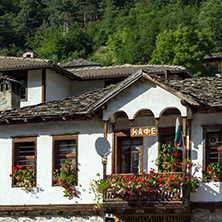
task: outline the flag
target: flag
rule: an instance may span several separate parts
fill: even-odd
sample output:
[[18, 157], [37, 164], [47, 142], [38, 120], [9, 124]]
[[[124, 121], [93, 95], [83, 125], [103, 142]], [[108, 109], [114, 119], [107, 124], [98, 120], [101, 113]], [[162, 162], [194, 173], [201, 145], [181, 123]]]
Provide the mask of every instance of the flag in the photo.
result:
[[181, 150], [184, 150], [185, 152], [184, 140], [182, 131], [182, 127], [179, 121], [179, 118], [176, 119], [176, 124], [175, 135], [174, 146]]

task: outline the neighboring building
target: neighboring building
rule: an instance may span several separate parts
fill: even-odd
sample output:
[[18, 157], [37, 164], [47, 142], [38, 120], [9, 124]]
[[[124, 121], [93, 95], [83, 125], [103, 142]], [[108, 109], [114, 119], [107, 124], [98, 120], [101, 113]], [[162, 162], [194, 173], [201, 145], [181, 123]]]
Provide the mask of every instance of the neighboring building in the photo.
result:
[[61, 64], [59, 64], [61, 67], [69, 70], [69, 69], [80, 68], [93, 68], [102, 66], [98, 63], [96, 63], [83, 59], [75, 59]]
[[[32, 101], [32, 96], [39, 99], [27, 106], [0, 112], [0, 161], [2, 168], [0, 175], [0, 221], [113, 221], [113, 217], [118, 221], [190, 221], [191, 215], [194, 221], [220, 221], [222, 204], [221, 182], [203, 182], [197, 192], [191, 194], [190, 198], [181, 197], [180, 201], [173, 200], [169, 195], [165, 198], [155, 195], [144, 201], [139, 198], [133, 202], [111, 199], [105, 195], [103, 204], [100, 209], [93, 209], [93, 195], [88, 192], [90, 181], [96, 178], [97, 173], [103, 174], [103, 167], [101, 158], [95, 151], [95, 141], [100, 137], [105, 137], [111, 145], [112, 149], [107, 161], [107, 176], [111, 179], [110, 173], [122, 175], [127, 174], [138, 175], [152, 168], [157, 169], [154, 162], [163, 144], [174, 140], [176, 118], [181, 117], [183, 124], [183, 133], [187, 143], [187, 155], [194, 165], [194, 169], [190, 174], [201, 178], [208, 164], [218, 162], [220, 158], [222, 119], [222, 78], [217, 77], [194, 78], [182, 67], [177, 66], [145, 65], [138, 66], [130, 65], [81, 69], [65, 70], [45, 60], [22, 58], [9, 58], [1, 57], [0, 61], [1, 73], [17, 77], [14, 71], [27, 71], [28, 101]], [[66, 159], [76, 161], [78, 168], [77, 176], [78, 180], [76, 188], [78, 196], [70, 200], [63, 196], [63, 189], [53, 183], [53, 173], [60, 163]], [[31, 193], [27, 193], [15, 186], [9, 176], [13, 167], [21, 163], [33, 166], [36, 173], [37, 188]], [[158, 134], [154, 136], [146, 136], [134, 137], [130, 136], [130, 129], [145, 128], [148, 127], [158, 128]], [[3, 94], [10, 93], [9, 90], [15, 86], [19, 87], [19, 83], [9, 77], [3, 77], [2, 82], [11, 86], [2, 88]], [[12, 96], [17, 98], [19, 90], [14, 90]], [[115, 82], [110, 85], [106, 81]], [[41, 100], [43, 94], [45, 99]]]
[[204, 66], [209, 65], [215, 65], [217, 68], [217, 73], [220, 74], [221, 74], [222, 64], [222, 52], [217, 52], [219, 53], [213, 53], [210, 55], [206, 55], [204, 58], [203, 66], [204, 64]]

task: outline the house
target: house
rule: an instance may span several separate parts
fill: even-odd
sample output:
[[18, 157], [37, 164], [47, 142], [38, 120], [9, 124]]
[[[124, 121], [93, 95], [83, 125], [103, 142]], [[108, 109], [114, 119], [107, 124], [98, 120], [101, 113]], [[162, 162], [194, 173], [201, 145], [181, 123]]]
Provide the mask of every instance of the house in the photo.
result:
[[[221, 90], [222, 78], [218, 77], [195, 78], [182, 67], [154, 65], [135, 66], [131, 65], [66, 70], [47, 61], [32, 58], [18, 59], [23, 64], [14, 66], [1, 68], [2, 78], [0, 82], [2, 95], [11, 94], [11, 96], [3, 99], [18, 97], [19, 79], [13, 74], [14, 70], [27, 72], [28, 101], [34, 101], [26, 105], [21, 101], [21, 109], [18, 105], [12, 106], [10, 110], [5, 109], [0, 114], [0, 161], [2, 168], [0, 175], [0, 221], [16, 221], [20, 220], [35, 221], [142, 221], [192, 221], [217, 221], [221, 216], [222, 201], [221, 190], [221, 183], [212, 181], [202, 182], [197, 192], [185, 196], [181, 189], [180, 200], [174, 200], [171, 195], [161, 196], [156, 192], [150, 197], [145, 200], [136, 195], [134, 201], [111, 198], [104, 192], [102, 208], [94, 209], [94, 195], [88, 192], [91, 180], [97, 179], [96, 174], [106, 176], [110, 181], [116, 174], [120, 178], [128, 174], [134, 177], [148, 171], [152, 168], [158, 170], [153, 160], [157, 158], [163, 144], [173, 142], [175, 135], [175, 124], [177, 117], [181, 118], [183, 125], [183, 134], [186, 144], [187, 151], [182, 153], [184, 158], [191, 158], [194, 167], [192, 171], [182, 171], [183, 176], [189, 174], [202, 178], [209, 164], [219, 162], [220, 156], [222, 117], [222, 94]], [[53, 182], [54, 173], [66, 160], [74, 162], [78, 165], [76, 190], [77, 196], [70, 200], [63, 196], [63, 189]], [[25, 192], [15, 185], [9, 175], [16, 165], [30, 166], [34, 169], [36, 186], [32, 192]], [[106, 172], [101, 157], [96, 153], [95, 142], [100, 137], [106, 137], [110, 144], [112, 153], [107, 156]], [[153, 129], [155, 133], [148, 135]], [[32, 96], [39, 99], [32, 100]], [[41, 100], [43, 94], [45, 99]]]
[[216, 66], [217, 73], [220, 74], [221, 72], [221, 68], [222, 62], [221, 64], [222, 53], [220, 52], [216, 53], [212, 53], [211, 55], [206, 55], [204, 56], [204, 60], [203, 64], [204, 66], [211, 65]]

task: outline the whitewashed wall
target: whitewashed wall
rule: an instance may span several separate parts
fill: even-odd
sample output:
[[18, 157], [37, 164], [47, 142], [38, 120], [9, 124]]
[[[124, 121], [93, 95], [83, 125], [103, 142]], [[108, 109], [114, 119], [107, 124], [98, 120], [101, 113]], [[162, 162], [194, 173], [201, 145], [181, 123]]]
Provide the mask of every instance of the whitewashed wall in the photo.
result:
[[46, 101], [50, 101], [60, 99], [71, 96], [71, 80], [49, 69], [47, 69], [46, 72]]
[[[95, 178], [97, 173], [102, 174], [103, 170], [100, 156], [96, 153], [94, 145], [97, 138], [103, 136], [103, 122], [98, 120], [93, 120], [89, 121], [74, 121], [53, 123], [25, 124], [14, 126], [8, 126], [0, 127], [0, 153], [1, 151], [0, 160], [1, 166], [3, 167], [0, 173], [1, 182], [0, 183], [0, 189], [5, 192], [0, 192], [0, 205], [12, 205], [35, 204], [61, 204], [84, 203], [93, 203], [93, 197], [87, 192], [83, 192], [82, 189], [86, 189], [88, 191], [90, 179]], [[65, 134], [68, 133], [79, 133], [78, 140], [78, 156], [79, 168], [78, 177], [79, 185], [77, 189], [80, 193], [80, 198], [74, 198], [73, 200], [63, 197], [63, 189], [59, 187], [52, 187], [52, 139], [51, 134]], [[29, 136], [31, 135], [39, 135], [37, 139], [37, 183], [40, 189], [40, 191], [35, 194], [27, 194], [19, 188], [11, 188], [12, 181], [9, 175], [12, 169], [12, 141], [11, 136]]]
[[21, 102], [20, 106], [22, 107], [25, 106], [37, 104], [42, 102], [42, 71], [41, 69], [39, 70], [29, 70], [27, 74], [27, 80], [28, 80], [27, 84], [28, 90], [27, 97], [27, 101]]
[[[219, 113], [212, 113], [208, 114], [195, 114], [193, 115], [192, 126], [192, 133], [191, 137], [192, 143], [192, 150], [191, 155], [192, 161], [194, 165], [192, 174], [193, 176], [202, 177], [202, 173], [203, 153], [203, 142], [202, 144], [203, 138], [203, 129], [202, 125], [213, 125], [222, 124], [222, 113], [218, 114]], [[211, 182], [209, 183], [202, 183], [200, 187], [196, 193], [192, 193], [191, 197], [191, 201], [198, 202], [222, 201], [222, 183], [216, 182]]]
[[177, 97], [158, 86], [148, 81], [143, 82], [137, 81], [134, 85], [130, 86], [127, 90], [125, 90], [119, 94], [112, 100], [108, 103], [107, 108], [104, 112], [103, 119], [106, 120], [110, 117], [111, 114], [117, 111], [124, 111], [127, 115], [129, 119], [134, 119], [134, 118], [139, 110], [150, 109], [156, 118], [161, 116], [162, 112], [169, 108], [176, 108], [180, 111], [182, 116], [187, 116], [187, 108], [181, 104], [181, 100]]

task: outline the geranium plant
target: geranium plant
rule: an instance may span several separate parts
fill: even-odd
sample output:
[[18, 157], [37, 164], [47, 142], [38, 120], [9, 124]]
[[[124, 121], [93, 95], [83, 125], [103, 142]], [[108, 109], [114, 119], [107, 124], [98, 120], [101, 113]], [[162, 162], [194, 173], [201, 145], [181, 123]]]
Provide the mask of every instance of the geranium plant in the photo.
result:
[[71, 199], [78, 196], [76, 190], [75, 185], [76, 187], [76, 166], [73, 162], [69, 162], [67, 160], [60, 170], [58, 169], [55, 170], [53, 178], [55, 183], [59, 184], [60, 186], [64, 188], [64, 197], [69, 197], [67, 198]]
[[31, 192], [33, 188], [36, 185], [35, 180], [35, 172], [33, 171], [33, 167], [31, 166], [25, 168], [25, 167], [18, 165], [15, 167], [13, 167], [12, 172], [9, 176], [12, 178], [16, 185], [17, 185], [27, 192]]
[[216, 163], [212, 163], [207, 166], [207, 171], [206, 171], [204, 180], [206, 181], [208, 180], [217, 181], [221, 181], [222, 177], [222, 159], [220, 162]]
[[182, 151], [175, 147], [170, 144], [163, 144], [162, 147], [161, 151], [159, 152], [158, 157], [156, 160], [156, 164], [158, 167], [160, 171], [173, 172], [182, 172]]
[[198, 190], [197, 189], [199, 186], [199, 180], [198, 182], [197, 177], [193, 178], [186, 178], [185, 185], [185, 189], [186, 187], [185, 191], [186, 195], [189, 195], [190, 192], [194, 192]]

